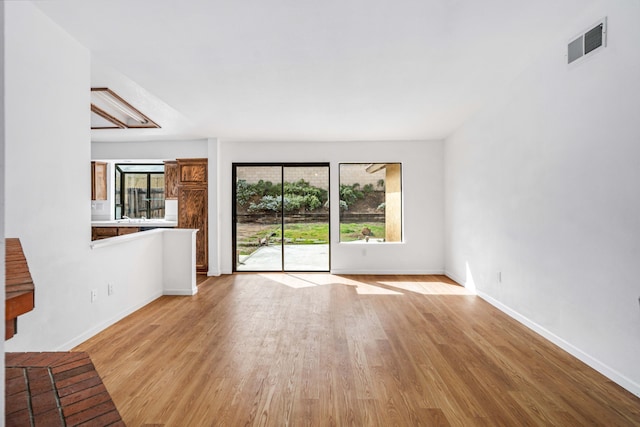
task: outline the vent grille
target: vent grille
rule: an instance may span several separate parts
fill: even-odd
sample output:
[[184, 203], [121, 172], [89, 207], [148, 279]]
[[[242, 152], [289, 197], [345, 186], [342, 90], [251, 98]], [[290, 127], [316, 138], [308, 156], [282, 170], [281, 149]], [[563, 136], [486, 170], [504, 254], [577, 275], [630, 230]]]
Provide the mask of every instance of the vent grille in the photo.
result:
[[585, 55], [602, 46], [603, 40], [603, 24], [601, 24], [596, 27], [592, 29], [585, 34], [584, 39]]
[[567, 52], [568, 64], [569, 64], [595, 51], [601, 47], [606, 47], [606, 18], [604, 18], [585, 32], [575, 37], [569, 42]]
[[573, 41], [569, 43], [568, 48], [568, 62], [570, 63], [578, 59], [583, 56], [583, 49], [584, 39], [582, 35]]

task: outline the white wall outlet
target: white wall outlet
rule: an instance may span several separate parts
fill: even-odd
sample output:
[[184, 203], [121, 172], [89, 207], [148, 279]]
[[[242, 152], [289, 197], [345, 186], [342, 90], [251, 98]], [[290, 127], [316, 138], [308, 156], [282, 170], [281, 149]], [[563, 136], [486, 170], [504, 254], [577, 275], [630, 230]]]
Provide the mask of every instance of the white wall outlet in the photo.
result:
[[91, 301], [92, 303], [96, 301], [98, 296], [97, 291], [98, 290], [95, 289], [91, 290]]
[[497, 275], [497, 277], [498, 283], [502, 283], [502, 272], [498, 272]]
[[113, 295], [114, 291], [113, 285], [112, 283], [108, 283], [108, 294], [109, 296]]

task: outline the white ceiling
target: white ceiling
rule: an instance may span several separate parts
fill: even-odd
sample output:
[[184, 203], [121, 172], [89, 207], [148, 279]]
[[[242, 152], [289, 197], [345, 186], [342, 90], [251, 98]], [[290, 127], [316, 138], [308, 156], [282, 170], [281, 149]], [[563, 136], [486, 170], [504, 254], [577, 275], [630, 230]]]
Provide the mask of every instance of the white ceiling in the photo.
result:
[[168, 139], [211, 137], [250, 140], [387, 140], [444, 138], [462, 124], [476, 109], [505, 87], [545, 48], [562, 49], [572, 22], [595, 0], [210, 0], [41, 0], [33, 3], [92, 52], [92, 86], [109, 86], [163, 127], [156, 130], [93, 130], [92, 139], [102, 141]]

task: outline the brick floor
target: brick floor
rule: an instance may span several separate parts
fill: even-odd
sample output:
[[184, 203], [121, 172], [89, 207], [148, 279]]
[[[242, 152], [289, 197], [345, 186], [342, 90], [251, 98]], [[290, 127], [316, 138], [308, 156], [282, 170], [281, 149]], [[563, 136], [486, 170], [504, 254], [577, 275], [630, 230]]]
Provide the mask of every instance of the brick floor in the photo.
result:
[[5, 427], [16, 426], [20, 427], [31, 426], [61, 427], [70, 426], [125, 426], [120, 415], [87, 354], [82, 352], [47, 352], [43, 353], [6, 353], [5, 398]]

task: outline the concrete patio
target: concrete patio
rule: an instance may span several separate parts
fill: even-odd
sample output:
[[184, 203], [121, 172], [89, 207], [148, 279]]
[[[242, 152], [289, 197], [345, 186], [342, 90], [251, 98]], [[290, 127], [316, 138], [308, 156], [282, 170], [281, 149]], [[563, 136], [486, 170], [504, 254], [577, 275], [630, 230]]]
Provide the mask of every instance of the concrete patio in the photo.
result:
[[[316, 244], [314, 245], [285, 245], [284, 249], [285, 253], [285, 262], [284, 269], [288, 271], [329, 271], [329, 244]], [[250, 255], [243, 255], [239, 256], [240, 262], [237, 266], [237, 271], [282, 271], [282, 246], [277, 244], [260, 247]]]

